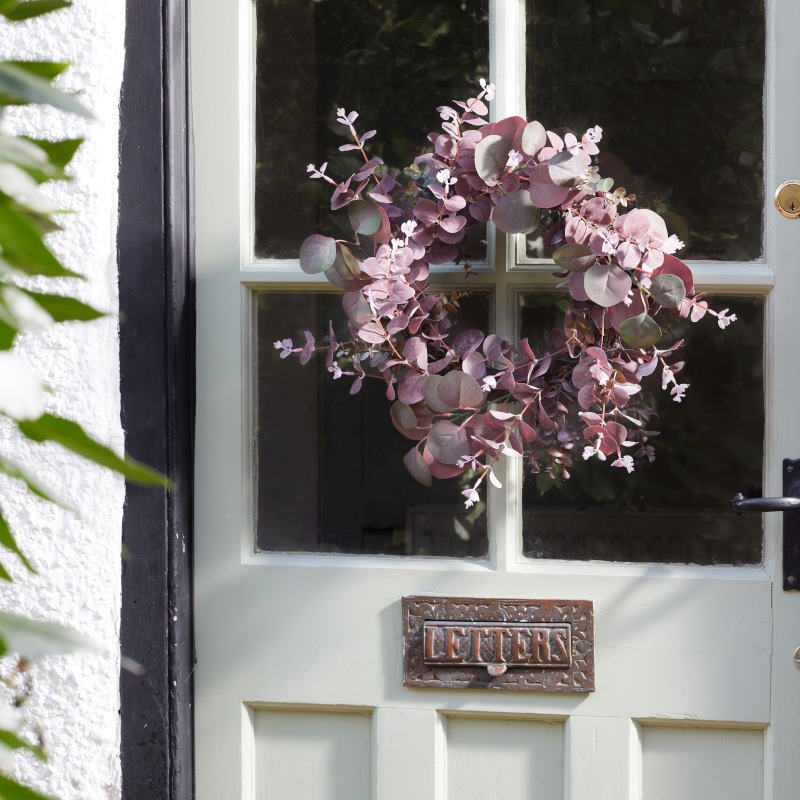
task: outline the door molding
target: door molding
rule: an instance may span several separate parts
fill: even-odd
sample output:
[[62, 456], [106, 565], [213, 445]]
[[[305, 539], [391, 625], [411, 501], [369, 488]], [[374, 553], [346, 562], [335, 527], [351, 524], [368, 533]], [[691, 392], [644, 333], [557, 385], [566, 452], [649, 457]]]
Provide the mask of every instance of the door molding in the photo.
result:
[[189, 800], [194, 796], [193, 735], [193, 626], [191, 581], [194, 406], [194, 309], [192, 184], [188, 44], [188, 10], [186, 0], [127, 0], [126, 51], [121, 103], [118, 252], [120, 308], [120, 353], [122, 420], [128, 453], [168, 474], [176, 484], [173, 493], [128, 485], [123, 518], [121, 653], [142, 665], [141, 675], [123, 670], [120, 678], [122, 791], [124, 800]]

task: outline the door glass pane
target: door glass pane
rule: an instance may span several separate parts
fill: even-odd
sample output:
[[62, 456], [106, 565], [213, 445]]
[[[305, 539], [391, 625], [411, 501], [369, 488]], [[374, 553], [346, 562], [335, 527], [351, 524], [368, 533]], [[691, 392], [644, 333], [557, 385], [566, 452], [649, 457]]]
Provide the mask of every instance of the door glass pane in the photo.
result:
[[337, 105], [360, 112], [359, 130], [377, 129], [378, 133], [370, 142], [370, 155], [380, 155], [387, 164], [402, 168], [427, 148], [427, 132], [438, 129], [441, 122], [434, 108], [454, 98], [471, 97], [479, 77], [488, 77], [488, 0], [385, 0], [256, 0], [257, 26], [255, 212], [255, 254], [262, 258], [296, 258], [303, 239], [314, 231], [336, 235], [340, 230], [329, 215], [330, 186], [307, 179], [306, 164], [328, 162], [328, 175], [341, 181], [351, 174], [360, 155], [338, 152], [345, 130], [335, 119]]
[[[580, 134], [596, 123], [605, 129], [598, 163], [601, 175], [611, 177], [665, 217], [669, 228], [687, 244], [680, 256], [693, 259], [750, 260], [761, 256], [763, 119], [762, 106], [765, 54], [765, 16], [763, 0], [606, 0], [527, 0], [526, 96], [528, 117], [537, 119], [554, 131], [567, 124]], [[528, 255], [537, 257], [550, 255], [539, 234], [528, 237]]]
[[[763, 453], [764, 409], [762, 363], [763, 301], [756, 298], [714, 296], [716, 306], [729, 307], [739, 320], [723, 332], [711, 324], [676, 323], [674, 335], [685, 340], [686, 365], [680, 373], [680, 382], [691, 384], [682, 403], [674, 403], [667, 392], [661, 391], [659, 373], [645, 382], [648, 400], [659, 414], [657, 427], [663, 434], [652, 441], [657, 455], [653, 464], [639, 463], [632, 475], [574, 453], [570, 479], [557, 486], [526, 473], [523, 491], [523, 543], [525, 555], [538, 558], [712, 564], [760, 564], [762, 553], [762, 524], [760, 514], [735, 516], [727, 504], [739, 489], [749, 496], [760, 490]], [[521, 335], [545, 343], [552, 329], [563, 324], [564, 295], [527, 293], [520, 296]]]
[[[255, 295], [257, 368], [255, 421], [257, 478], [256, 499], [257, 546], [260, 550], [484, 557], [488, 551], [485, 504], [465, 511], [461, 491], [468, 485], [457, 480], [435, 481], [431, 488], [420, 485], [407, 473], [401, 457], [414, 445], [392, 426], [383, 381], [367, 380], [357, 396], [349, 395], [352, 379], [345, 377], [333, 381], [326, 368], [324, 357], [316, 356], [305, 366], [300, 366], [296, 357], [281, 360], [272, 343], [288, 336], [303, 342], [302, 330], [325, 331], [331, 319], [338, 338], [346, 338], [347, 328], [338, 293], [298, 294], [262, 292]], [[489, 323], [489, 294], [476, 293], [461, 301], [458, 325], [464, 328], [486, 328]]]

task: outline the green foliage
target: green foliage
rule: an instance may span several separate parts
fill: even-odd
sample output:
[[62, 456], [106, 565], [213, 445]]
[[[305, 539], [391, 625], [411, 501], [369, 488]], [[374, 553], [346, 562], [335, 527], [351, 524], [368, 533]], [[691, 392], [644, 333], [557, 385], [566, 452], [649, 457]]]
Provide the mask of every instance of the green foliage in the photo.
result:
[[[62, 322], [89, 322], [104, 316], [103, 312], [73, 297], [23, 285], [28, 276], [81, 279], [80, 275], [64, 266], [45, 241], [46, 234], [60, 229], [55, 210], [39, 187], [48, 182], [70, 180], [67, 169], [83, 140], [79, 139], [50, 140], [0, 134], [0, 357], [0, 381], [15, 387], [15, 402], [4, 399], [0, 413], [33, 447], [51, 441], [89, 461], [122, 474], [128, 480], [151, 486], [170, 486], [168, 480], [150, 468], [130, 458], [121, 456], [89, 435], [77, 422], [40, 411], [42, 386], [26, 366], [10, 351], [19, 333]], [[92, 114], [71, 94], [63, 92], [52, 83], [69, 66], [63, 61], [0, 61], [0, 123], [6, 106], [41, 104], [89, 118]], [[67, 652], [90, 645], [72, 631], [52, 623], [35, 621], [23, 616], [0, 612], [0, 655], [15, 653], [28, 662], [50, 653]], [[0, 15], [12, 23], [71, 6], [69, 0], [0, 0]], [[0, 473], [20, 483], [33, 497], [65, 507], [56, 494], [0, 453]], [[32, 572], [36, 570], [19, 547], [0, 503], [0, 559], [12, 553]], [[0, 773], [0, 800], [46, 800], [50, 799]], [[0, 747], [13, 751], [26, 750], [44, 759], [43, 750], [21, 739], [15, 731], [0, 729]], [[12, 581], [7, 565], [0, 561], [0, 580]]]

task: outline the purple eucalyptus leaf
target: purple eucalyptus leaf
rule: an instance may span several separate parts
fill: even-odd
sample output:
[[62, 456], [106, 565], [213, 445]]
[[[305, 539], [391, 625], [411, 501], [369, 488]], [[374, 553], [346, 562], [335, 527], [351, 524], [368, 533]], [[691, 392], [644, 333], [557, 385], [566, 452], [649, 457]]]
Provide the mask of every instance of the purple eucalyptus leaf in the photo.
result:
[[424, 396], [424, 386], [426, 378], [425, 374], [409, 370], [408, 369], [398, 383], [397, 393], [399, 400], [410, 405], [423, 401]]
[[373, 318], [373, 313], [371, 308], [362, 291], [356, 291], [344, 292], [342, 301], [343, 309], [350, 320], [357, 325], [364, 324]]
[[525, 127], [523, 131], [521, 143], [522, 150], [529, 156], [535, 156], [545, 145], [547, 141], [546, 129], [537, 121], [531, 121]]
[[646, 313], [644, 313], [626, 320], [621, 324], [619, 332], [625, 344], [632, 348], [643, 349], [649, 348], [660, 340], [662, 335], [661, 329], [655, 320]]
[[493, 210], [491, 219], [500, 231], [509, 234], [519, 234], [531, 232], [537, 227], [540, 217], [539, 208], [532, 203], [529, 190], [517, 190], [503, 195], [498, 202]]
[[467, 356], [463, 361], [462, 366], [463, 371], [477, 380], [482, 379], [486, 374], [485, 360], [481, 354], [476, 351]]
[[351, 226], [355, 233], [370, 236], [376, 233], [381, 226], [382, 218], [378, 208], [375, 203], [369, 200], [363, 199], [352, 202], [348, 208], [348, 215]]
[[560, 269], [578, 272], [584, 272], [596, 262], [597, 257], [589, 248], [581, 244], [569, 243], [563, 245], [553, 252], [553, 260]]
[[403, 458], [404, 464], [411, 475], [416, 481], [424, 486], [429, 487], [432, 485], [432, 478], [431, 471], [423, 456], [416, 445], [412, 449], [407, 452]]
[[550, 158], [547, 163], [550, 180], [557, 186], [571, 188], [577, 186], [581, 181], [583, 174], [587, 171], [588, 159], [580, 153], [572, 153], [568, 150], [558, 153]]
[[531, 200], [538, 208], [543, 209], [553, 208], [561, 205], [569, 195], [569, 188], [558, 186], [551, 181], [547, 164], [540, 164], [530, 173], [530, 192]]
[[673, 274], [664, 273], [653, 278], [649, 291], [654, 300], [662, 306], [669, 309], [677, 308], [685, 298], [686, 294], [686, 289], [681, 278]]
[[588, 269], [584, 274], [584, 288], [589, 300], [603, 307], [610, 307], [622, 302], [630, 290], [632, 285], [631, 277], [617, 265], [608, 265], [596, 264]]
[[334, 263], [337, 253], [336, 243], [334, 239], [318, 234], [312, 234], [302, 243], [299, 254], [299, 260], [301, 268], [306, 274], [317, 274], [330, 268]]
[[459, 370], [453, 370], [444, 376], [438, 386], [438, 394], [442, 401], [448, 404], [453, 408], [465, 409], [478, 408], [483, 404], [483, 391], [475, 378]]
[[458, 334], [453, 340], [452, 347], [458, 356], [463, 359], [479, 348], [483, 342], [484, 338], [484, 333], [476, 329], [469, 329]]
[[453, 406], [443, 401], [439, 394], [439, 387], [443, 379], [441, 375], [430, 375], [425, 379], [424, 390], [424, 402], [431, 411], [435, 413], [448, 413], [454, 410]]
[[436, 461], [449, 465], [456, 465], [458, 460], [469, 453], [469, 444], [466, 432], [462, 427], [445, 420], [441, 420], [434, 423], [428, 435], [427, 445], [431, 454]]
[[505, 171], [505, 167], [511, 147], [510, 142], [497, 134], [489, 134], [478, 143], [475, 149], [475, 166], [477, 174], [484, 182], [493, 184], [501, 174]]

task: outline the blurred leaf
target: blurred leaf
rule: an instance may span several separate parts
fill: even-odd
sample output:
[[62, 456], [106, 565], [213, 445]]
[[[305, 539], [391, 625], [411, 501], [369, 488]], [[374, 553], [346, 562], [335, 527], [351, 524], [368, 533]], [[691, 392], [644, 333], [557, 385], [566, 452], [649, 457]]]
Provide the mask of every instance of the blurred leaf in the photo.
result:
[[84, 142], [83, 138], [58, 140], [54, 141], [29, 137], [21, 137], [47, 153], [51, 164], [62, 169], [67, 166], [80, 146]]
[[71, 0], [4, 0], [4, 2], [0, 2], [0, 14], [13, 21], [19, 21], [42, 15], [60, 9], [70, 7], [72, 4]]
[[15, 733], [11, 731], [0, 729], [0, 744], [12, 750], [16, 750], [23, 749], [28, 751], [35, 755], [39, 760], [46, 761], [46, 756], [43, 750], [39, 747], [31, 744], [23, 740]]
[[104, 317], [104, 313], [72, 297], [54, 294], [44, 293], [23, 289], [22, 291], [31, 298], [52, 317], [55, 322], [78, 321], [92, 321]]
[[18, 427], [25, 436], [36, 442], [52, 441], [60, 444], [69, 450], [95, 463], [121, 473], [127, 480], [144, 485], [171, 487], [172, 483], [169, 479], [143, 464], [128, 457], [121, 458], [109, 448], [90, 437], [78, 423], [49, 414], [45, 414], [36, 420], [25, 420], [17, 422]]
[[35, 76], [51, 81], [67, 69], [70, 63], [66, 62], [16, 60], [5, 60], [3, 63], [12, 65], [26, 71]]
[[60, 506], [60, 507], [73, 511], [76, 510], [52, 494], [49, 490], [45, 488], [35, 479], [31, 477], [20, 467], [2, 456], [0, 456], [0, 472], [14, 479], [22, 481], [33, 494], [42, 499]]
[[84, 117], [91, 118], [91, 114], [78, 100], [75, 96], [66, 93], [52, 86], [48, 81], [37, 76], [26, 69], [7, 62], [0, 62], [0, 105], [16, 105], [39, 104], [48, 105], [64, 111], [77, 114]]
[[93, 643], [73, 630], [57, 623], [35, 620], [23, 616], [0, 611], [0, 646], [3, 648], [0, 655], [15, 653], [32, 662], [46, 655], [69, 653], [79, 650], [97, 650]]
[[0, 513], [0, 544], [17, 555], [25, 566], [31, 573], [36, 574], [36, 571], [19, 547], [1, 510]]
[[5, 261], [27, 274], [35, 274], [56, 277], [81, 277], [76, 273], [63, 267], [42, 241], [40, 232], [26, 215], [6, 205], [0, 205], [0, 247]]
[[0, 800], [53, 800], [51, 796], [44, 795], [19, 783], [8, 777], [0, 774]]

